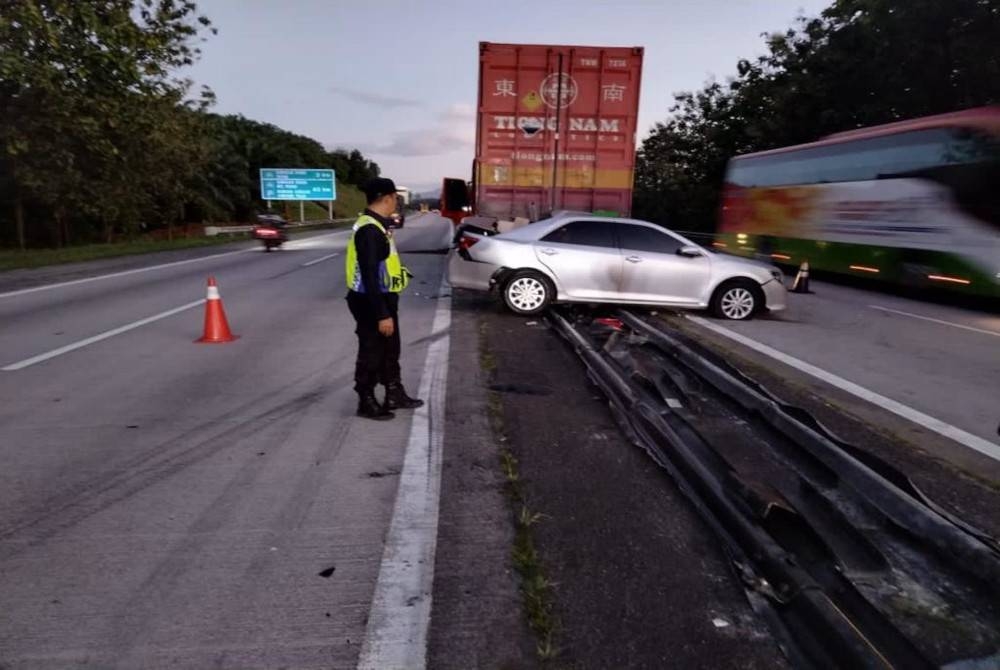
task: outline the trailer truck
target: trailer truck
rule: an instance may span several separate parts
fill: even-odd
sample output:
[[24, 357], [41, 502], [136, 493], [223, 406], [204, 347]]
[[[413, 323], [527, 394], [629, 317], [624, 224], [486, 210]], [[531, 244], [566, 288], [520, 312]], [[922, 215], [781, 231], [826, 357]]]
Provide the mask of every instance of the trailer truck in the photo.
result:
[[457, 223], [470, 214], [501, 221], [519, 219], [536, 220], [556, 210], [575, 210], [628, 216], [631, 210], [638, 109], [643, 57], [642, 47], [523, 45], [480, 42], [476, 143], [471, 179], [445, 178], [442, 188], [441, 211]]

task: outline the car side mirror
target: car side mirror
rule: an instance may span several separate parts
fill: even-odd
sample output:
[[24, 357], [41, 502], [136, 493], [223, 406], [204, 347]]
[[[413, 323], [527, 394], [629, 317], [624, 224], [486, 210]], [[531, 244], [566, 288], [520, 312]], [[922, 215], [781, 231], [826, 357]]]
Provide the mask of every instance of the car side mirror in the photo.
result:
[[701, 249], [697, 247], [693, 246], [684, 246], [677, 250], [677, 255], [690, 258], [700, 257], [704, 254]]

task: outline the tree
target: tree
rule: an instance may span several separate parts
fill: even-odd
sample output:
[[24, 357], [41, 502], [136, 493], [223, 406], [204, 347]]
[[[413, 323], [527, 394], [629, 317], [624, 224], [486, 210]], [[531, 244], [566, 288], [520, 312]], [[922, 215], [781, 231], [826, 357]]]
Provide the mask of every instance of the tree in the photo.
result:
[[[209, 90], [192, 99], [190, 82], [175, 74], [197, 57], [196, 40], [211, 24], [189, 0], [4, 0], [0, 18], [0, 202], [8, 204], [0, 209], [0, 243], [12, 240], [23, 249], [29, 244], [103, 240], [164, 227], [171, 238], [177, 221], [248, 220], [260, 205], [259, 170], [263, 167], [334, 167], [341, 182], [358, 184], [378, 174], [378, 166], [356, 150], [328, 151], [316, 140], [239, 116], [218, 116], [207, 112], [214, 98]], [[12, 220], [14, 233], [5, 240], [3, 224]]]
[[768, 52], [760, 58], [737, 62], [737, 76], [723, 85], [711, 81], [700, 92], [678, 94], [669, 119], [657, 125], [636, 154], [636, 215], [695, 230], [713, 229], [726, 160], [733, 155], [815, 140], [826, 134], [908, 118], [1000, 102], [1000, 51], [996, 47], [996, 36], [1000, 34], [1000, 0], [837, 0], [817, 18], [799, 17], [793, 29], [767, 36]]
[[184, 0], [97, 0], [89, 2], [70, 0], [8, 0], [0, 17], [0, 146], [12, 196], [17, 242], [22, 249], [27, 243], [26, 208], [30, 203], [49, 212], [81, 207], [102, 220], [108, 229], [115, 223], [134, 223], [137, 219], [137, 197], [129, 186], [136, 160], [155, 161], [154, 153], [160, 146], [143, 135], [187, 94], [189, 83], [175, 78], [173, 72], [192, 63], [198, 52], [191, 42], [200, 29], [211, 26], [207, 18], [196, 16], [195, 3]]

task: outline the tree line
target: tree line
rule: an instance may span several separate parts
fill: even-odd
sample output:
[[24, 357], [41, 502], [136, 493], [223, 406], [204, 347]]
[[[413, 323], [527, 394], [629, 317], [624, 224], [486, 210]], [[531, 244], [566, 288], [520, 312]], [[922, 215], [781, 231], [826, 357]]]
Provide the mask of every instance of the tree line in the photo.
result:
[[669, 118], [655, 126], [637, 153], [634, 203], [635, 215], [683, 230], [713, 231], [726, 164], [734, 155], [812, 141], [835, 132], [1000, 102], [1000, 0], [836, 0], [817, 17], [799, 17], [791, 30], [766, 36], [766, 55], [737, 62], [737, 75], [724, 82], [710, 81], [701, 90], [677, 94]]
[[258, 174], [260, 167], [297, 167], [334, 168], [341, 183], [358, 184], [379, 174], [379, 167], [356, 150], [328, 150], [312, 139], [238, 116], [212, 115], [213, 94], [208, 89], [194, 90], [192, 82], [178, 75], [199, 56], [198, 44], [216, 31], [191, 0], [3, 0], [0, 26], [0, 246], [55, 246], [115, 239], [184, 222], [248, 220], [261, 205]]

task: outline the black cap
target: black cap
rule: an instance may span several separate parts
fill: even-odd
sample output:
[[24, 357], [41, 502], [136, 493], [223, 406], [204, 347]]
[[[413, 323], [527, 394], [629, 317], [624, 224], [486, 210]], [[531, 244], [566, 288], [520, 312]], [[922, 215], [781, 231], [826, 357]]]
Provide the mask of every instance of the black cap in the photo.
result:
[[390, 194], [395, 194], [397, 191], [395, 184], [391, 179], [379, 177], [371, 179], [364, 185], [362, 189], [366, 196], [368, 204], [374, 203], [380, 198]]

